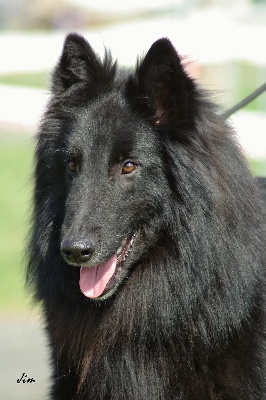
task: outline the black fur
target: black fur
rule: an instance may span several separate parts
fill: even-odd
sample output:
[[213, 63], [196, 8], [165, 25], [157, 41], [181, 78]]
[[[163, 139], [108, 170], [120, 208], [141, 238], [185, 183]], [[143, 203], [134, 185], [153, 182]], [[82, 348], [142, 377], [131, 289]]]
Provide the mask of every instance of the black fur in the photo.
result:
[[[264, 284], [266, 255], [265, 214], [258, 186], [248, 169], [231, 129], [184, 71], [179, 56], [167, 39], [157, 40], [133, 72], [118, 69], [108, 52], [102, 61], [82, 37], [72, 34], [67, 37], [61, 57], [53, 75], [53, 94], [39, 131], [36, 158], [33, 226], [29, 250], [28, 282], [34, 286], [37, 299], [42, 302], [52, 353], [54, 379], [51, 394], [52, 400], [155, 400], [159, 399], [200, 400], [266, 400]], [[121, 278], [117, 279], [112, 290], [95, 299], [84, 297], [79, 288], [80, 268], [76, 259], [68, 259], [62, 243], [76, 243], [89, 248], [85, 265], [91, 267], [103, 263], [114, 255], [125, 238], [136, 234], [129, 256], [123, 261]], [[134, 168], [131, 173], [122, 173], [126, 161], [132, 161]]]

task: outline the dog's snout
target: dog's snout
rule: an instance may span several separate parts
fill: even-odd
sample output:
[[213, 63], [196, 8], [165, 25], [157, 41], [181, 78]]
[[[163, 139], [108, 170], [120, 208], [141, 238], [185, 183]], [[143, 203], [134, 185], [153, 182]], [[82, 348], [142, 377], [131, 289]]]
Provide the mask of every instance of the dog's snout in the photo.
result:
[[95, 250], [95, 246], [93, 242], [87, 239], [82, 238], [82, 239], [77, 240], [68, 238], [68, 239], [63, 240], [61, 244], [61, 252], [64, 257], [66, 261], [72, 264], [81, 265], [87, 262], [91, 257]]

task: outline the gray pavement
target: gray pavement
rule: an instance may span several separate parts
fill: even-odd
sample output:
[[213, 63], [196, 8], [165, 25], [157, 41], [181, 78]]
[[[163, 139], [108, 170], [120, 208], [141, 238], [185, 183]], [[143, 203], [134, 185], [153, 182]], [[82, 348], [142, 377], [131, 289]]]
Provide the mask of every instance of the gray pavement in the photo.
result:
[[[48, 399], [49, 377], [50, 373], [49, 362], [49, 350], [40, 319], [31, 315], [19, 316], [0, 316], [0, 400], [43, 400]], [[25, 381], [32, 377], [36, 382], [29, 383], [17, 382], [22, 376], [24, 372]]]

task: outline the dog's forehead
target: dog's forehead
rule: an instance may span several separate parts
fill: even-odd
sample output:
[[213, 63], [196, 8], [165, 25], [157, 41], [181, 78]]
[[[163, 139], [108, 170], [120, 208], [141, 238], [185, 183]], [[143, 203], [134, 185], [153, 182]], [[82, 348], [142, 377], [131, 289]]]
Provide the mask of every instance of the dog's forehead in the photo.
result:
[[80, 128], [86, 130], [103, 132], [103, 128], [106, 130], [112, 130], [121, 124], [125, 124], [130, 122], [130, 115], [128, 107], [125, 100], [119, 96], [114, 94], [115, 95], [106, 95], [98, 98], [94, 101], [89, 103], [78, 112], [76, 119]]
[[121, 108], [121, 105], [108, 110], [102, 108], [103, 104], [98, 104], [94, 107], [88, 107], [76, 115], [71, 135], [68, 139], [68, 143], [70, 147], [69, 151], [75, 154], [76, 152], [83, 155], [84, 159], [90, 160], [92, 162], [104, 161], [117, 160], [126, 158], [147, 159], [152, 151], [156, 152], [156, 140], [153, 130], [149, 125], [137, 118], [129, 111], [125, 108]]
[[77, 140], [81, 141], [83, 145], [89, 146], [94, 148], [103, 145], [113, 146], [115, 142], [127, 144], [131, 147], [133, 142], [138, 142], [143, 135], [148, 135], [150, 129], [148, 129], [146, 124], [134, 115], [129, 106], [124, 99], [117, 95], [113, 94], [114, 95], [104, 96], [90, 103], [76, 113], [72, 136], [76, 136]]

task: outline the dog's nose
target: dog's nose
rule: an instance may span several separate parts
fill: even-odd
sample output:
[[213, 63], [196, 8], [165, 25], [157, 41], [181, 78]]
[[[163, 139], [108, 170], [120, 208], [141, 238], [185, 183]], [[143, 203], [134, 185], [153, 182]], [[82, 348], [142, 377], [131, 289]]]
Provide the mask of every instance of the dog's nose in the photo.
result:
[[64, 257], [66, 261], [72, 264], [80, 265], [86, 263], [91, 257], [95, 250], [95, 246], [93, 242], [87, 239], [82, 238], [78, 240], [72, 239], [67, 238], [62, 241], [61, 246], [61, 252]]

